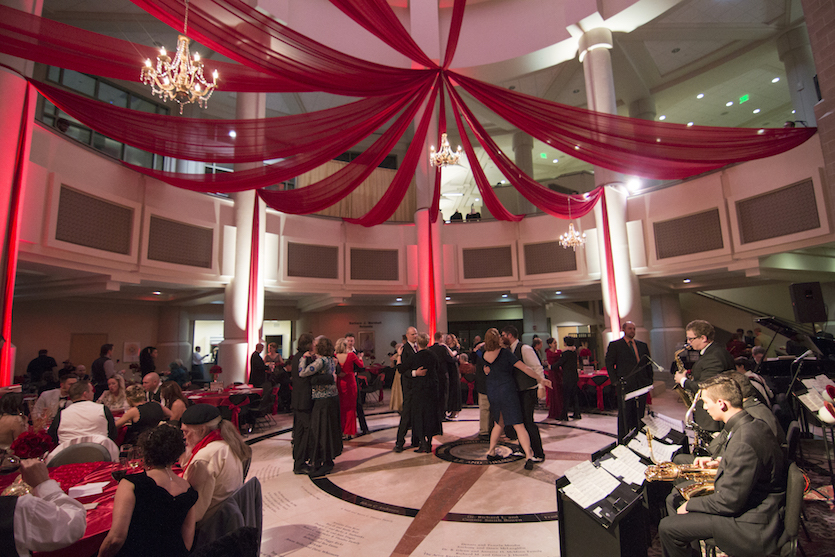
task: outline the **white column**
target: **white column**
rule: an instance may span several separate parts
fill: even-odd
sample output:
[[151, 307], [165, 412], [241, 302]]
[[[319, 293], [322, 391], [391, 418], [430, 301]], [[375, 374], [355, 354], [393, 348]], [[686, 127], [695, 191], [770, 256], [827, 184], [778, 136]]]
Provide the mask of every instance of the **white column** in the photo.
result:
[[[525, 132], [520, 131], [514, 134], [512, 140], [512, 146], [514, 153], [515, 163], [525, 174], [534, 179], [533, 158], [533, 138]], [[533, 214], [536, 210], [534, 205], [517, 192], [519, 214]]]
[[[631, 268], [626, 227], [626, 195], [619, 186], [606, 187], [606, 197], [608, 212], [608, 223], [612, 248], [618, 316], [620, 322], [630, 320], [640, 327], [643, 321], [641, 302], [638, 281]], [[579, 40], [580, 61], [583, 65], [587, 96], [587, 105], [590, 110], [611, 114], [617, 114], [616, 98], [610, 52], [613, 44], [611, 31], [604, 28], [596, 28], [585, 33]], [[614, 304], [609, 294], [609, 283], [604, 245], [602, 210], [599, 203], [595, 209], [595, 214], [599, 245], [601, 276], [604, 306], [607, 316], [613, 316]], [[620, 185], [623, 180], [620, 174], [597, 166], [595, 170], [595, 182], [597, 186], [612, 184]], [[620, 336], [620, 330], [612, 331], [610, 326], [604, 335], [604, 341], [614, 340]], [[610, 325], [611, 320], [607, 318], [606, 325]]]
[[784, 63], [790, 96], [795, 113], [791, 119], [804, 122], [811, 128], [817, 125], [813, 107], [818, 101], [817, 94], [814, 83], [814, 77], [816, 73], [814, 62], [807, 30], [805, 25], [789, 31], [777, 39], [777, 47], [780, 60]]
[[629, 117], [634, 118], [638, 118], [650, 121], [654, 121], [657, 113], [656, 110], [656, 106], [653, 98], [649, 97], [646, 97], [635, 100], [629, 104]]
[[191, 356], [192, 352], [189, 340], [189, 313], [179, 306], [163, 306], [160, 311], [156, 348], [158, 349], [157, 370], [166, 370], [171, 362], [181, 358], [187, 370], [191, 368]]
[[[224, 340], [219, 347], [219, 361], [223, 371], [222, 380], [226, 383], [245, 380], [246, 366], [249, 355], [260, 338], [263, 324], [264, 293], [263, 284], [263, 266], [264, 226], [266, 215], [265, 207], [254, 190], [232, 194], [235, 204], [235, 217], [236, 233], [234, 275], [225, 291], [224, 314]], [[257, 286], [257, 300], [255, 314], [255, 330], [250, 330], [250, 338], [247, 339], [246, 330], [250, 269], [250, 261], [252, 250], [252, 228], [254, 209], [258, 203], [260, 225], [258, 232], [259, 262]], [[264, 118], [266, 95], [262, 93], [237, 93], [236, 119]], [[235, 165], [236, 171], [257, 167], [262, 163], [244, 163]]]

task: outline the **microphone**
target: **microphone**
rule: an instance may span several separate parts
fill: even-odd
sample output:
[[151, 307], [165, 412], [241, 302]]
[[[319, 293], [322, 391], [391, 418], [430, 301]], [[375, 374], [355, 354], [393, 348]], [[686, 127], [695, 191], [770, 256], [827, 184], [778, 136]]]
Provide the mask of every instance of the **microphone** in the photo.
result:
[[814, 351], [810, 349], [805, 352], [800, 356], [793, 361], [793, 365], [799, 362], [809, 356], [814, 355]]
[[651, 362], [658, 372], [665, 372], [666, 368], [663, 366], [654, 361], [651, 357], [647, 356], [647, 359]]

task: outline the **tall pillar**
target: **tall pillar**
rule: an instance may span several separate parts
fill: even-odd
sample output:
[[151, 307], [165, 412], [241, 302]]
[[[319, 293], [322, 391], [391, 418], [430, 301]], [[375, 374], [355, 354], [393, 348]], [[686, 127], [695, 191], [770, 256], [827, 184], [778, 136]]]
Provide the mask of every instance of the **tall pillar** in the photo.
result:
[[[604, 335], [605, 342], [619, 338], [619, 323], [628, 320], [635, 322], [638, 327], [642, 326], [643, 318], [638, 281], [631, 268], [626, 228], [626, 194], [617, 187], [607, 187], [605, 192], [608, 212], [609, 239], [605, 238], [603, 232], [603, 213], [600, 203], [595, 209], [599, 246], [602, 290], [608, 328]], [[610, 51], [613, 43], [611, 30], [603, 28], [595, 28], [584, 33], [579, 42], [579, 57], [584, 69], [588, 109], [616, 115], [617, 109]], [[621, 174], [595, 166], [595, 185], [622, 184]], [[616, 299], [612, 298], [609, 272], [604, 244], [607, 240], [611, 242], [613, 265], [614, 290], [618, 293]]]
[[161, 308], [158, 324], [158, 331], [156, 348], [158, 349], [157, 368], [163, 370], [167, 369], [169, 363], [177, 359], [181, 359], [187, 370], [191, 368], [191, 356], [192, 352], [189, 340], [189, 314], [180, 306], [169, 306]]
[[[520, 131], [514, 134], [512, 140], [512, 146], [515, 157], [515, 164], [527, 175], [533, 179], [534, 178], [533, 159], [533, 138], [525, 132]], [[529, 201], [517, 192], [518, 204], [518, 214], [533, 214], [536, 210], [535, 206]]]
[[[265, 207], [253, 190], [233, 194], [236, 232], [234, 275], [225, 290], [224, 313], [224, 339], [219, 348], [219, 361], [223, 371], [222, 380], [227, 384], [236, 381], [245, 382], [249, 355], [260, 338], [263, 326], [264, 301], [263, 258]], [[255, 287], [256, 301], [253, 320], [254, 324], [247, 337], [247, 322], [250, 279], [250, 268], [253, 245], [252, 235], [254, 211], [257, 205], [259, 213], [259, 225], [257, 233], [258, 265]], [[261, 93], [237, 93], [236, 119], [264, 118], [266, 95]], [[257, 167], [262, 163], [244, 163], [235, 165], [236, 171]]]
[[[650, 295], [650, 301], [653, 327], [650, 332], [651, 348], [653, 359], [660, 364], [666, 367], [672, 362], [676, 348], [685, 341], [685, 331], [682, 319], [680, 302], [678, 294]], [[669, 383], [672, 387], [671, 377]]]
[[[2, 314], [2, 343], [0, 347], [0, 386], [10, 385], [13, 381], [16, 351], [11, 336], [11, 328], [14, 282], [17, 265], [18, 226], [28, 166], [37, 96], [37, 91], [29, 87], [28, 98], [28, 108], [24, 114], [27, 96], [27, 82], [17, 74], [0, 66], [0, 120], [3, 124], [3, 132], [0, 136], [0, 271], [3, 281], [0, 285], [0, 310]], [[33, 14], [40, 15], [43, 2], [35, 0], [0, 0], [0, 4]], [[15, 57], [0, 54], [0, 62], [19, 71], [24, 75], [31, 76], [34, 63]], [[16, 171], [20, 171], [20, 188], [14, 194], [13, 187]], [[17, 169], [17, 160], [22, 161], [22, 167]]]
[[816, 72], [808, 34], [805, 26], [800, 26], [789, 31], [777, 39], [778, 54], [785, 67], [790, 96], [795, 113], [793, 119], [797, 121], [805, 122], [808, 127], [816, 127], [816, 120], [813, 107], [818, 101], [814, 80]]
[[534, 334], [543, 340], [543, 351], [546, 347], [544, 342], [551, 334], [547, 327], [547, 316], [546, 307], [539, 305], [523, 305], [522, 309], [523, 313], [523, 323], [524, 331], [520, 331], [520, 339], [527, 344], [531, 344]]
[[653, 98], [649, 97], [646, 97], [635, 100], [629, 104], [629, 117], [642, 119], [650, 121], [654, 121], [656, 117], [656, 106]]

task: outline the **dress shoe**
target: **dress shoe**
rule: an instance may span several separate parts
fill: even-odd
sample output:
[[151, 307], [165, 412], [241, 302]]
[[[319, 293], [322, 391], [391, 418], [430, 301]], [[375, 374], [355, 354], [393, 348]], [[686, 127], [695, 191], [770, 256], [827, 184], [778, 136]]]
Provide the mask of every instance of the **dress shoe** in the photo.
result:
[[534, 460], [532, 459], [528, 459], [525, 464], [524, 466], [525, 470], [533, 470], [534, 464]]
[[417, 453], [432, 453], [432, 450], [430, 446], [420, 446], [419, 448], [414, 451]]
[[536, 463], [539, 463], [544, 461], [546, 457], [542, 456], [534, 456], [531, 460]]
[[500, 455], [496, 454], [493, 455], [487, 454], [486, 457], [488, 461], [493, 462], [501, 460], [505, 458]]
[[297, 475], [308, 474], [309, 474], [311, 470], [310, 466], [306, 464], [302, 464], [299, 468], [294, 468], [293, 473]]
[[573, 414], [571, 417], [571, 419], [578, 420], [582, 419], [581, 415], [579, 414]]
[[396, 453], [402, 453], [404, 450], [404, 446], [402, 445], [397, 445], [397, 443], [394, 447], [393, 451]]

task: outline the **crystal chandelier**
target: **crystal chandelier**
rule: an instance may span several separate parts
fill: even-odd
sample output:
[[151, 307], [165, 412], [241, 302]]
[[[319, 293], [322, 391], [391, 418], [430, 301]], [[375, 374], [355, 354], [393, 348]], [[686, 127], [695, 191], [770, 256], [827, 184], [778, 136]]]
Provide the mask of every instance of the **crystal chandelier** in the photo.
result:
[[[584, 246], [586, 234], [584, 233], [581, 234], [576, 231], [574, 227], [573, 222], [569, 222], [569, 227], [568, 231], [560, 236], [559, 241], [560, 245], [565, 249], [571, 247], [575, 252], [578, 246]], [[569, 220], [571, 220], [571, 207], [570, 209], [571, 198], [568, 196]]]
[[216, 70], [212, 73], [213, 82], [209, 84], [203, 75], [203, 64], [198, 53], [191, 57], [189, 50], [190, 39], [186, 36], [188, 21], [188, 0], [185, 1], [184, 33], [178, 36], [177, 50], [173, 60], [168, 56], [165, 47], [161, 48], [155, 67], [149, 58], [147, 59], [141, 73], [142, 82], [150, 86], [153, 94], [157, 95], [164, 100], [173, 100], [180, 104], [180, 113], [183, 114], [183, 105], [195, 102], [204, 109], [217, 84], [218, 74]]
[[440, 167], [457, 164], [463, 151], [460, 145], [455, 153], [453, 153], [450, 148], [446, 133], [442, 133], [441, 138], [441, 150], [436, 153], [434, 145], [430, 147], [430, 161], [433, 166]]

